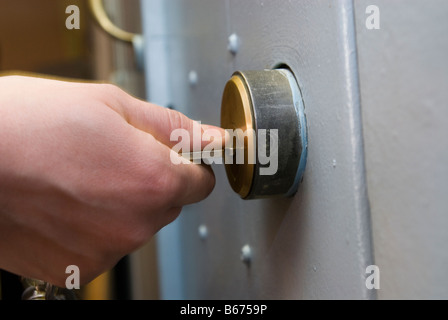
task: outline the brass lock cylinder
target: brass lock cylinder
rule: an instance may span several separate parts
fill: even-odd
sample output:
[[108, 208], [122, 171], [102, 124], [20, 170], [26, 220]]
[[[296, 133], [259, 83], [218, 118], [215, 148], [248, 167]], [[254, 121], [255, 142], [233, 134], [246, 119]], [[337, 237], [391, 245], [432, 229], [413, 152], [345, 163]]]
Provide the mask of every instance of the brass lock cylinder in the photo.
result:
[[[221, 114], [221, 126], [233, 133], [238, 129], [245, 133], [244, 140], [244, 163], [233, 161], [225, 164], [227, 176], [232, 189], [244, 199], [253, 199], [283, 196], [289, 197], [295, 194], [302, 179], [305, 170], [307, 158], [307, 128], [302, 97], [297, 81], [291, 71], [287, 69], [277, 69], [258, 71], [239, 71], [234, 73], [224, 89]], [[250, 159], [250, 153], [253, 149], [254, 157]], [[238, 146], [233, 145], [236, 151], [240, 151]]]

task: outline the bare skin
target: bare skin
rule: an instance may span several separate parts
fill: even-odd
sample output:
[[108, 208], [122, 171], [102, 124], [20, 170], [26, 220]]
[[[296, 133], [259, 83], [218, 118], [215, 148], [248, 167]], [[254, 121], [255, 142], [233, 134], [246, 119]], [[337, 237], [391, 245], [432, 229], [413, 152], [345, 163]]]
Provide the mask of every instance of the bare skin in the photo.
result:
[[170, 133], [179, 127], [192, 131], [194, 121], [179, 113], [135, 99], [116, 87], [109, 85], [72, 83], [16, 76], [0, 78], [0, 268], [23, 276], [43, 280], [59, 286], [65, 286], [67, 265], [78, 265], [83, 285], [111, 268], [123, 257], [140, 247], [162, 228], [177, 218], [183, 206], [204, 200], [214, 188], [215, 180], [212, 170], [204, 165], [173, 165], [170, 160], [171, 147], [178, 142], [170, 142]]

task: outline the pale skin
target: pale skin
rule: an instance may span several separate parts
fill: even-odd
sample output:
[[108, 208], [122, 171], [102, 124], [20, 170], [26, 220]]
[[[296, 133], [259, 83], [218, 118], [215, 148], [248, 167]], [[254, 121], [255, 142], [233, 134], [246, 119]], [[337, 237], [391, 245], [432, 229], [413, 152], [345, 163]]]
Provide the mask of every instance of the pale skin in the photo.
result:
[[[67, 276], [65, 272], [67, 265], [79, 266], [82, 284], [86, 284], [115, 265], [121, 258], [142, 246], [162, 228], [177, 218], [183, 206], [198, 202], [206, 198], [214, 188], [215, 178], [211, 168], [202, 164], [174, 165], [170, 160], [171, 147], [178, 143], [170, 141], [170, 133], [179, 127], [191, 131], [195, 122], [180, 113], [138, 100], [112, 85], [76, 83], [15, 76], [0, 78], [0, 268], [25, 277], [43, 280], [64, 288]], [[202, 130], [211, 128], [203, 125]], [[209, 142], [201, 142], [204, 147]]]

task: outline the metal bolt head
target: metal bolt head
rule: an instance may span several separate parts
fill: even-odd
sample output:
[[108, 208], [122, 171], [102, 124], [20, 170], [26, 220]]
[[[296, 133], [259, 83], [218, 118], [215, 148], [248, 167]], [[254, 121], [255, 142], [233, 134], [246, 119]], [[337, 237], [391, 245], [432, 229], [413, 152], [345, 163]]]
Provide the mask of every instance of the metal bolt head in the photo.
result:
[[199, 226], [198, 231], [199, 236], [201, 240], [205, 240], [208, 236], [208, 229], [206, 225], [203, 224]]
[[199, 81], [198, 75], [196, 71], [193, 70], [189, 72], [188, 76], [188, 80], [191, 86], [196, 86], [198, 83], [198, 79]]
[[241, 252], [241, 259], [244, 263], [248, 264], [251, 262], [252, 258], [252, 251], [251, 247], [247, 244], [246, 245], [242, 247]]
[[234, 55], [238, 53], [240, 46], [240, 40], [237, 34], [233, 33], [233, 34], [229, 36], [228, 41], [228, 50]]

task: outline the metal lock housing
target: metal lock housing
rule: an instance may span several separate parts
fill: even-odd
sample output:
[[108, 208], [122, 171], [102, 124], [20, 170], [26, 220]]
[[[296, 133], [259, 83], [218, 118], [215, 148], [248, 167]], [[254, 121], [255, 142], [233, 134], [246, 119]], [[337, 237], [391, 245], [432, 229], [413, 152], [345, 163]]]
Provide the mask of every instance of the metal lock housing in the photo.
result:
[[[307, 128], [302, 97], [297, 81], [290, 69], [276, 69], [272, 70], [252, 71], [236, 71], [226, 85], [223, 94], [221, 114], [221, 125], [224, 129], [233, 130], [240, 129], [248, 134], [244, 138], [244, 163], [238, 164], [234, 162], [225, 164], [226, 173], [232, 189], [244, 199], [253, 199], [283, 196], [288, 197], [294, 195], [297, 191], [305, 170], [307, 158]], [[262, 173], [267, 164], [260, 161], [260, 148], [264, 148], [263, 152], [271, 156], [277, 156], [277, 171], [273, 174], [267, 175]], [[255, 150], [255, 162], [248, 162], [248, 154], [250, 150]], [[273, 132], [278, 133], [276, 146], [272, 145]], [[260, 139], [259, 132], [267, 132], [264, 139]]]

